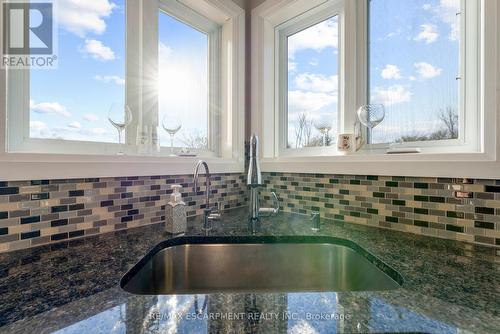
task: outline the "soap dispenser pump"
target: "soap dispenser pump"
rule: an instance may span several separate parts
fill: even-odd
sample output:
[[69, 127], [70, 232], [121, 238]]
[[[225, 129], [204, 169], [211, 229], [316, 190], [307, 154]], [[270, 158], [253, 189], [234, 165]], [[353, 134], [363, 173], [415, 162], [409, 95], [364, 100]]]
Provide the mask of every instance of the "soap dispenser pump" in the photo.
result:
[[187, 228], [187, 220], [185, 204], [182, 200], [182, 195], [180, 191], [183, 187], [180, 185], [172, 185], [171, 187], [173, 191], [170, 196], [170, 200], [166, 206], [166, 214], [165, 229], [168, 233], [177, 234], [184, 233]]

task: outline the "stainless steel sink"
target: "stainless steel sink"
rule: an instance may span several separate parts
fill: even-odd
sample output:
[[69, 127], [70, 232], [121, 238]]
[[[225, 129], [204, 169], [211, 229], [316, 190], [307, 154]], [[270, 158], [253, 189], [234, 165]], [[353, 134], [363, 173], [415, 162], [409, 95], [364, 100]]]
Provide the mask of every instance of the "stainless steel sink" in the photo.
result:
[[192, 238], [188, 237], [173, 239], [159, 245], [154, 249], [122, 278], [121, 287], [130, 293], [145, 295], [168, 294], [191, 294], [221, 292], [260, 292], [309, 291], [369, 291], [397, 289], [402, 283], [402, 277], [391, 268], [350, 241], [326, 237], [291, 237], [260, 237]]

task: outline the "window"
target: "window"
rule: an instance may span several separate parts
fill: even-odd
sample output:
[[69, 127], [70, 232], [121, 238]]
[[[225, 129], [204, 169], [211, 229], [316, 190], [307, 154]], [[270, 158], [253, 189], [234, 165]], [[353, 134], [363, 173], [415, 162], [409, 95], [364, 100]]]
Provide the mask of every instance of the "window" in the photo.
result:
[[[166, 0], [156, 1], [126, 0], [99, 0], [99, 5], [66, 1], [58, 2], [56, 15], [58, 19], [58, 68], [51, 70], [33, 70], [7, 69], [8, 152], [68, 154], [127, 155], [170, 155], [171, 138], [164, 128], [172, 129], [177, 121], [181, 128], [175, 133], [173, 145], [177, 152], [183, 147], [200, 157], [229, 159], [242, 162], [244, 118], [244, 11], [231, 0], [213, 1]], [[120, 146], [118, 132], [108, 119], [117, 105], [119, 110], [130, 109], [132, 119]]]
[[286, 155], [301, 152], [319, 152], [325, 149], [330, 150], [335, 146], [337, 134], [341, 128], [341, 115], [340, 111], [343, 100], [340, 89], [341, 76], [342, 48], [341, 24], [343, 12], [343, 2], [329, 2], [325, 5], [312, 7], [285, 21], [276, 27], [277, 42], [275, 48], [278, 69], [276, 73], [277, 93], [277, 109], [279, 113], [279, 144], [277, 148], [281, 154]]
[[461, 111], [462, 105], [460, 98], [462, 94], [460, 82], [462, 77], [460, 46], [463, 38], [461, 31], [462, 11], [461, 0], [424, 0], [399, 1], [395, 0], [369, 0], [369, 99], [371, 103], [385, 104], [386, 114], [384, 121], [374, 129], [373, 138], [369, 138], [370, 143], [377, 144], [381, 143], [435, 141], [459, 139], [464, 121]]
[[175, 146], [186, 146], [196, 148], [207, 148], [208, 111], [208, 36], [204, 33], [197, 30], [175, 19], [164, 12], [160, 12], [159, 19], [159, 115], [165, 125], [177, 122], [181, 127], [175, 139]]
[[[330, 0], [318, 2], [299, 1], [289, 4], [285, 2], [266, 13], [261, 25], [263, 33], [255, 38], [261, 48], [260, 59], [252, 64], [261, 72], [259, 78], [262, 88], [253, 87], [263, 110], [260, 117], [261, 136], [274, 144], [262, 148], [266, 157], [333, 156], [338, 155], [336, 141], [338, 133], [359, 134], [357, 109], [366, 104], [384, 104], [385, 119], [375, 127], [371, 138], [367, 138], [369, 131], [361, 131], [365, 144], [357, 154], [385, 154], [390, 148], [417, 147], [424, 153], [438, 153], [477, 152], [481, 150], [481, 129], [479, 125], [481, 116], [480, 89], [481, 12], [480, 1], [456, 0], [362, 0], [358, 1]], [[275, 87], [267, 84], [271, 79]], [[271, 54], [275, 63], [268, 60]]]
[[[218, 34], [218, 27], [214, 25], [209, 33], [179, 20], [163, 11], [159, 11], [159, 42], [158, 46], [159, 58], [158, 96], [159, 102], [159, 119], [165, 129], [180, 128], [174, 137], [174, 147], [186, 147], [192, 149], [208, 149], [209, 118], [213, 116], [217, 101], [210, 101], [210, 90], [217, 91], [218, 80], [211, 81], [215, 87], [209, 87], [209, 67], [215, 66], [214, 60], [209, 57], [211, 44], [217, 44]], [[170, 146], [170, 137], [165, 130], [160, 136], [161, 146]]]
[[338, 73], [339, 60], [338, 53], [339, 40], [338, 35], [338, 16], [334, 16], [286, 37], [288, 58], [287, 67], [288, 76], [287, 95], [287, 106], [288, 148], [298, 148], [322, 146], [329, 146], [334, 144], [337, 132], [338, 122], [338, 104], [339, 100], [338, 87], [339, 78]]
[[[60, 1], [58, 16], [59, 25], [58, 36], [58, 68], [53, 70], [29, 70], [29, 111], [29, 139], [55, 139], [77, 141], [88, 141], [118, 143], [117, 132], [108, 120], [108, 111], [114, 103], [125, 103], [125, 0], [114, 0], [113, 2], [101, 1], [100, 9], [88, 4], [71, 5], [68, 1]], [[75, 17], [88, 17], [88, 20], [76, 20]]]

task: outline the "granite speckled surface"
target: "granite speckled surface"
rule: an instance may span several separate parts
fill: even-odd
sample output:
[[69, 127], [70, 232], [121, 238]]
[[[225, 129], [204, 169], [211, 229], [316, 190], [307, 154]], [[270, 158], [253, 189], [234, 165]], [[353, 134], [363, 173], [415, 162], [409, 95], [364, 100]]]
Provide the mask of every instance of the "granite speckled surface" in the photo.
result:
[[[276, 217], [263, 220], [257, 235], [329, 235], [353, 241], [398, 271], [405, 279], [405, 285], [397, 290], [379, 292], [263, 293], [156, 296], [136, 296], [127, 293], [118, 286], [121, 276], [158, 243], [171, 237], [160, 224], [20, 251], [0, 255], [0, 333], [208, 333], [318, 333], [414, 332], [437, 333], [497, 333], [500, 328], [500, 301], [499, 254], [497, 249], [351, 224], [330, 222], [324, 223], [320, 232], [311, 232], [308, 217], [289, 214], [281, 214]], [[222, 221], [216, 224], [210, 235], [251, 235], [246, 219], [247, 209], [237, 209], [226, 213]], [[203, 235], [200, 219], [189, 220], [187, 235]]]

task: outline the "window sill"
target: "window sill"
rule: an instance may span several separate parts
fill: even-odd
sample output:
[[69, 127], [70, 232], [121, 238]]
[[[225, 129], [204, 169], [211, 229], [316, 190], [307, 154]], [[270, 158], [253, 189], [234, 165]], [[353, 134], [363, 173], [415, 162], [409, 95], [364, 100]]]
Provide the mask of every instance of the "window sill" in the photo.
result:
[[208, 163], [211, 173], [241, 173], [244, 169], [243, 159], [237, 157], [230, 159], [203, 157], [177, 157], [161, 156], [95, 155], [41, 154], [11, 153], [2, 153], [0, 157], [0, 180], [7, 180], [58, 179], [106, 177], [144, 176], [159, 175], [185, 175], [191, 173], [198, 161], [202, 159]]
[[481, 153], [421, 153], [399, 154], [385, 154], [375, 153], [369, 154], [357, 153], [342, 155], [290, 156], [274, 158], [266, 158], [261, 161], [261, 169], [265, 172], [319, 173], [324, 174], [386, 175], [414, 176], [427, 177], [451, 177], [500, 178], [500, 163], [495, 158], [495, 154]]

